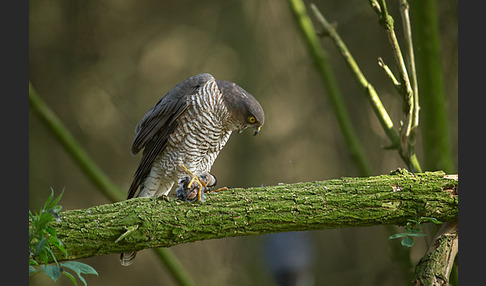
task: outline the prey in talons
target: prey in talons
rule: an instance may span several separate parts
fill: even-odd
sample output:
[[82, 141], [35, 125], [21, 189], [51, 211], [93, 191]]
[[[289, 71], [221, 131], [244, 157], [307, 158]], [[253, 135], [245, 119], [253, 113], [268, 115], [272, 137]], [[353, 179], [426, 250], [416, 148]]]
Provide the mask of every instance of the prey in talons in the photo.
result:
[[192, 202], [197, 200], [198, 201], [205, 201], [205, 193], [216, 192], [227, 190], [229, 189], [225, 187], [213, 191], [210, 189], [216, 185], [217, 181], [215, 176], [207, 172], [202, 174], [198, 176], [195, 175], [182, 164], [180, 166], [188, 175], [178, 181], [178, 187], [176, 190], [176, 197], [184, 201], [188, 201]]

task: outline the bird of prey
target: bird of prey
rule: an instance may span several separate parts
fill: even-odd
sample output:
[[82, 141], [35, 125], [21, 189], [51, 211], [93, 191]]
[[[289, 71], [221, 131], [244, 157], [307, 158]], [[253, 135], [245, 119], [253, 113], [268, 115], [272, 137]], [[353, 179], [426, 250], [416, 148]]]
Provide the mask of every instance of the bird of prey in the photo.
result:
[[[254, 128], [254, 135], [258, 134], [265, 121], [263, 109], [257, 100], [249, 93], [233, 82], [216, 80], [211, 74], [203, 73], [191, 77], [178, 84], [156, 103], [145, 115], [136, 127], [136, 135], [131, 147], [131, 152], [134, 156], [143, 149], [141, 161], [136, 171], [128, 193], [128, 199], [136, 197], [144, 197], [167, 196], [175, 184], [180, 185], [177, 191], [178, 196], [190, 200], [196, 198], [201, 201], [203, 189], [214, 186], [217, 179], [209, 173], [214, 162], [219, 153], [225, 145], [233, 131], [241, 132], [248, 127]], [[121, 253], [120, 259], [121, 264], [127, 266], [133, 263], [136, 252]]]

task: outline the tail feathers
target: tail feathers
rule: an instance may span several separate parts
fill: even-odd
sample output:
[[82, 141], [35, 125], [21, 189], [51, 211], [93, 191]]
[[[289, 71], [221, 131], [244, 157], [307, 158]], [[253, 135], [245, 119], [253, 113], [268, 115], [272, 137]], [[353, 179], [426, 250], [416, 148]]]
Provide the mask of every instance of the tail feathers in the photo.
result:
[[120, 262], [122, 266], [129, 266], [134, 262], [136, 255], [137, 252], [125, 252], [127, 253], [122, 253], [120, 256]]

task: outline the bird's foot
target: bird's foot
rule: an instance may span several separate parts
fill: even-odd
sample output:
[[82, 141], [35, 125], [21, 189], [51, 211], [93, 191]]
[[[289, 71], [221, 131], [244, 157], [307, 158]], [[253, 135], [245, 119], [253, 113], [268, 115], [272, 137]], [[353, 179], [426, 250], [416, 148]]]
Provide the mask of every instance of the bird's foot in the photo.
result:
[[[205, 199], [200, 195], [203, 187], [197, 180], [195, 180], [194, 181], [192, 177], [184, 177], [183, 179], [179, 180], [179, 186], [176, 190], [176, 194], [178, 198], [184, 201], [190, 201], [192, 202], [197, 200], [200, 201]], [[194, 182], [198, 182], [199, 183], [194, 183]], [[190, 188], [189, 184], [191, 184]]]
[[216, 178], [212, 174], [208, 173], [204, 173], [198, 176], [195, 175], [191, 172], [181, 163], [181, 167], [190, 175], [179, 180], [179, 186], [176, 191], [177, 197], [185, 201], [195, 201], [197, 198], [197, 201], [204, 201], [205, 198], [204, 193], [210, 192], [210, 187], [216, 186]]
[[[209, 185], [206, 182], [206, 186], [202, 185], [205, 182], [200, 179], [204, 176], [200, 176], [197, 180], [191, 177], [185, 177], [179, 181], [179, 186], [176, 191], [176, 194], [179, 199], [192, 202], [196, 201], [204, 201], [206, 197], [205, 194], [210, 193], [223, 191], [230, 190], [226, 187], [219, 188], [215, 190], [211, 190]], [[191, 182], [193, 182], [191, 186]]]
[[215, 190], [210, 190], [208, 189], [207, 193], [215, 192], [226, 191], [230, 189], [227, 187], [222, 187], [220, 188], [219, 188]]

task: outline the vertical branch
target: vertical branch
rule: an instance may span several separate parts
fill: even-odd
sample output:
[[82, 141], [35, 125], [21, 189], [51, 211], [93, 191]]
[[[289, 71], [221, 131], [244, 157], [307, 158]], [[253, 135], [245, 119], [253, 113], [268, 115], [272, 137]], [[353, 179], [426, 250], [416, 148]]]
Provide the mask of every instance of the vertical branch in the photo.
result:
[[418, 126], [419, 118], [418, 86], [416, 78], [413, 49], [410, 24], [408, 13], [408, 3], [404, 0], [400, 0], [401, 8], [402, 22], [404, 26], [405, 36], [408, 55], [407, 65], [403, 56], [394, 30], [394, 21], [387, 9], [385, 0], [369, 0], [370, 4], [380, 18], [380, 22], [386, 31], [399, 71], [400, 87], [400, 93], [403, 95], [405, 118], [400, 129], [400, 146], [399, 151], [402, 158], [410, 169], [416, 172], [420, 172], [421, 168], [416, 157], [415, 150], [415, 133]]
[[419, 122], [419, 113], [420, 109], [419, 100], [418, 84], [415, 63], [415, 59], [413, 47], [412, 34], [409, 13], [409, 5], [407, 0], [400, 0], [400, 9], [404, 33], [404, 37], [406, 46], [407, 56], [406, 60], [410, 76], [409, 78], [413, 94], [413, 106], [411, 124], [408, 145], [411, 154], [415, 154], [415, 149], [416, 135], [417, 129]]
[[[415, 51], [417, 62], [417, 74], [421, 92], [420, 102], [422, 110], [421, 125], [425, 169], [440, 169], [451, 173], [454, 169], [450, 145], [450, 140], [446, 102], [445, 82], [442, 65], [441, 46], [437, 4], [437, 0], [409, 0], [412, 13], [412, 23], [415, 28], [414, 33]], [[417, 281], [422, 280], [428, 269], [448, 270], [442, 272], [443, 278], [454, 280], [450, 282], [457, 284], [457, 276], [451, 275], [450, 262], [454, 260], [458, 236], [454, 237], [453, 243], [446, 250], [451, 251], [451, 255], [446, 256], [448, 264], [447, 269], [440, 267], [444, 264], [443, 260], [427, 259], [432, 255], [440, 253], [443, 243], [447, 241], [442, 234], [443, 239], [435, 239], [426, 255], [419, 263], [416, 268]], [[457, 264], [453, 267], [457, 270]]]
[[[399, 71], [399, 77], [402, 89], [401, 91], [404, 101], [404, 106], [405, 118], [400, 130], [400, 143], [401, 147], [400, 149], [404, 157], [411, 158], [414, 153], [414, 142], [410, 140], [413, 123], [415, 116], [413, 115], [418, 115], [418, 106], [415, 106], [414, 92], [412, 88], [412, 85], [404, 58], [401, 51], [394, 29], [394, 20], [388, 12], [385, 0], [379, 0], [379, 2], [373, 1], [372, 6], [380, 17], [380, 22], [386, 31]], [[413, 171], [420, 171], [413, 167]], [[406, 29], [411, 33], [410, 29]], [[411, 164], [410, 166], [415, 167]]]
[[419, 95], [414, 53], [411, 27], [409, 13], [410, 8], [407, 0], [400, 0], [400, 10], [402, 17], [402, 21], [407, 54], [408, 56], [406, 59], [408, 68], [410, 72], [410, 82], [414, 98], [413, 106], [414, 104], [411, 131], [412, 142], [414, 143], [416, 130], [418, 126], [419, 122]]
[[[411, 88], [413, 99], [410, 103], [412, 107], [410, 113], [411, 118], [410, 121], [410, 128], [409, 133], [407, 136], [407, 147], [408, 153], [410, 157], [415, 156], [415, 152], [416, 134], [419, 123], [419, 113], [420, 109], [419, 100], [419, 95], [414, 52], [413, 48], [412, 33], [409, 14], [409, 6], [407, 0], [400, 0], [400, 9], [404, 33], [407, 55], [406, 61], [409, 72], [409, 77], [408, 77]], [[417, 171], [422, 171], [418, 169]]]
[[454, 172], [454, 166], [452, 158], [445, 94], [445, 83], [442, 64], [441, 47], [439, 32], [437, 1], [433, 0], [409, 0], [412, 13], [412, 25], [417, 28], [414, 31], [415, 53], [417, 61], [417, 74], [421, 92], [420, 102], [422, 111], [421, 120], [421, 132], [423, 140], [423, 149], [425, 170], [435, 170], [439, 169], [449, 172]]
[[413, 96], [411, 84], [409, 78], [408, 72], [406, 67], [404, 58], [401, 51], [396, 35], [394, 31], [394, 22], [393, 18], [389, 14], [387, 9], [385, 0], [380, 0], [381, 14], [380, 16], [380, 20], [386, 31], [389, 41], [394, 53], [396, 63], [397, 63], [399, 70], [401, 84], [405, 87], [405, 101], [410, 103], [411, 98], [409, 97]]
[[[409, 169], [418, 172], [422, 170], [415, 154], [411, 154], [407, 152], [407, 144], [403, 145], [401, 141], [403, 139], [394, 128], [392, 121], [381, 101], [381, 100], [373, 86], [369, 83], [361, 71], [358, 65], [335, 29], [324, 17], [320, 12], [315, 5], [311, 4], [311, 7], [316, 18], [323, 30], [325, 35], [329, 36], [336, 46], [350, 69], [357, 82], [361, 87], [367, 96], [376, 115], [381, 125], [391, 142], [391, 148], [397, 148], [402, 159]], [[406, 83], [400, 83], [401, 87]], [[394, 75], [389, 74], [393, 79]], [[405, 145], [405, 149], [401, 148]]]
[[172, 275], [172, 278], [176, 281], [178, 285], [185, 286], [190, 286], [195, 284], [183, 265], [182, 265], [177, 257], [172, 251], [167, 248], [161, 247], [157, 248], [153, 248], [153, 250], [158, 257], [163, 263], [167, 268]]
[[[370, 175], [370, 170], [369, 163], [365, 155], [364, 150], [352, 125], [350, 117], [347, 111], [340, 91], [333, 73], [329, 65], [326, 52], [322, 47], [316, 34], [309, 16], [306, 11], [305, 5], [302, 0], [289, 0], [292, 11], [302, 33], [303, 37], [316, 66], [322, 80], [336, 117], [347, 146], [349, 152], [359, 171], [360, 175]], [[389, 128], [394, 129], [390, 119], [385, 119], [385, 125]]]
[[29, 82], [29, 106], [39, 117], [42, 121], [49, 129], [57, 140], [65, 149], [93, 184], [111, 201], [118, 201], [124, 199], [123, 191], [117, 186], [103, 173], [99, 167], [91, 158], [72, 135], [57, 116], [41, 98]]
[[425, 255], [416, 266], [415, 271], [414, 285], [418, 286], [427, 285], [449, 285], [449, 278], [454, 264], [455, 258], [458, 252], [458, 224], [457, 220], [452, 222], [445, 222], [436, 234]]
[[[369, 0], [370, 4], [380, 18], [380, 22], [386, 30], [390, 44], [393, 50], [399, 73], [398, 81], [383, 60], [379, 58], [379, 64], [385, 71], [399, 92], [403, 95], [404, 103], [405, 120], [399, 130], [400, 135], [393, 129], [393, 124], [374, 89], [365, 78], [333, 26], [324, 18], [315, 5], [310, 4], [318, 22], [324, 30], [324, 34], [332, 39], [351, 70], [356, 80], [365, 91], [381, 124], [392, 143], [392, 147], [397, 148], [401, 157], [410, 169], [415, 172], [421, 172], [421, 168], [415, 153], [415, 140], [419, 119], [419, 110], [418, 81], [416, 71], [408, 4], [406, 0], [400, 0], [400, 9], [405, 36], [407, 56], [407, 60], [403, 57], [394, 29], [394, 22], [387, 9], [385, 0]], [[447, 244], [444, 248], [448, 258], [444, 276], [449, 275], [457, 250], [457, 233], [451, 230], [452, 245]], [[430, 17], [427, 13], [435, 13], [435, 1], [419, 1], [421, 5], [420, 13], [426, 14], [425, 18], [436, 32], [436, 26], [435, 17]], [[443, 109], [443, 94], [439, 93], [439, 96], [434, 96], [430, 103], [439, 101], [439, 115]], [[421, 265], [434, 267], [438, 264], [438, 267], [444, 266], [443, 260], [429, 262], [427, 259]], [[438, 54], [433, 48], [439, 47], [438, 41], [436, 37], [431, 49], [434, 56]], [[427, 72], [432, 73], [437, 70], [437, 66], [429, 63]], [[448, 139], [446, 132], [441, 134], [443, 142]], [[438, 242], [429, 251], [431, 253], [438, 249]], [[439, 125], [445, 126], [446, 118], [441, 118]], [[448, 155], [446, 159], [450, 159], [450, 153], [445, 152], [444, 155]], [[425, 44], [429, 39], [421, 37]], [[430, 104], [431, 111], [436, 107]], [[423, 57], [422, 61], [427, 62], [427, 58]], [[431, 140], [431, 147], [436, 148]], [[416, 26], [429, 27], [423, 24]], [[435, 162], [440, 160], [437, 155]]]
[[336, 46], [347, 64], [356, 80], [367, 96], [380, 123], [385, 132], [391, 141], [392, 145], [398, 147], [399, 141], [397, 132], [394, 128], [393, 123], [384, 106], [381, 101], [381, 100], [373, 86], [369, 83], [351, 54], [334, 27], [327, 21], [314, 4], [311, 4], [311, 8], [317, 20], [323, 29], [325, 35], [329, 36]]

